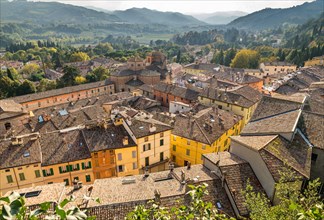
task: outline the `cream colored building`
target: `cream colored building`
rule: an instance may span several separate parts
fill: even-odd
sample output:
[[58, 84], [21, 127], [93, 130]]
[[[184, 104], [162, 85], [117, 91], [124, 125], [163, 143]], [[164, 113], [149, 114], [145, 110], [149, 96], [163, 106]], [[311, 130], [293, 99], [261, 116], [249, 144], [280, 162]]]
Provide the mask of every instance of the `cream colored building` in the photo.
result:
[[261, 77], [268, 77], [266, 76], [282, 73], [287, 73], [295, 72], [297, 68], [297, 65], [285, 62], [266, 62], [260, 64], [260, 68], [263, 73], [263, 76]]

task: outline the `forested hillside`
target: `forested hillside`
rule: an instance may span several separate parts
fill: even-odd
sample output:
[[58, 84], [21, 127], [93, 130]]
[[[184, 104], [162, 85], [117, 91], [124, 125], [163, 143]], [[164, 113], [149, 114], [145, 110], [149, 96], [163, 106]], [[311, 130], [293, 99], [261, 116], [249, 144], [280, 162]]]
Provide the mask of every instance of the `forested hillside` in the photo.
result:
[[324, 0], [317, 0], [309, 3], [307, 2], [301, 5], [285, 9], [271, 9], [269, 8], [256, 12], [250, 14], [236, 19], [229, 24], [229, 26], [245, 29], [263, 29], [276, 28], [282, 25], [289, 24], [302, 24], [306, 22], [312, 18], [316, 18], [323, 12], [324, 4]]

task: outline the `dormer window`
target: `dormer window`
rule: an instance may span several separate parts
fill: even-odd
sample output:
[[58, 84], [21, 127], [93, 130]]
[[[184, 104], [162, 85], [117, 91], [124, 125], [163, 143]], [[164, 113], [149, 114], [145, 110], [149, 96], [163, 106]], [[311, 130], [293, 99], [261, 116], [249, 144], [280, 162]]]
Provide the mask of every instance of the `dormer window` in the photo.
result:
[[30, 155], [29, 151], [25, 151], [23, 155], [25, 157], [29, 157]]

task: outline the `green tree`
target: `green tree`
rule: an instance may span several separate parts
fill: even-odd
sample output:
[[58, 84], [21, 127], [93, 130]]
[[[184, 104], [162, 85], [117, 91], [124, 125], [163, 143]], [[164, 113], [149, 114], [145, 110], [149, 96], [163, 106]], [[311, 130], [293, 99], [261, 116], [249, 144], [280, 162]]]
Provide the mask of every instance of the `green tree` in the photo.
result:
[[25, 80], [17, 89], [17, 95], [23, 95], [27, 94], [34, 93], [36, 92], [36, 88], [34, 84], [30, 81], [29, 80]]
[[235, 56], [236, 54], [236, 50], [232, 48], [228, 50], [225, 55], [224, 60], [224, 65], [226, 66], [230, 66], [232, 60]]
[[65, 66], [63, 69], [64, 74], [59, 81], [59, 82], [58, 86], [60, 87], [71, 86], [76, 85], [75, 78], [78, 76], [80, 76], [80, 70], [73, 66]]
[[76, 78], [75, 76], [75, 82], [77, 85], [86, 83], [86, 81], [87, 81], [85, 77], [81, 76], [77, 76]]
[[244, 50], [240, 50], [235, 56], [231, 63], [231, 67], [238, 68], [258, 68], [260, 56], [258, 52], [253, 50], [242, 49]]
[[70, 62], [74, 62], [85, 61], [90, 60], [90, 58], [87, 53], [81, 52], [76, 52], [72, 54], [70, 58]]
[[37, 91], [40, 92], [46, 91], [49, 90], [56, 89], [57, 85], [56, 81], [43, 78], [44, 79], [41, 79], [39, 84], [37, 88]]
[[269, 220], [286, 219], [290, 220], [299, 219], [305, 219], [320, 220], [324, 219], [324, 209], [323, 202], [318, 194], [318, 191], [320, 184], [319, 180], [310, 181], [305, 191], [301, 193], [300, 188], [299, 181], [295, 181], [295, 173], [284, 169], [281, 173], [281, 177], [279, 182], [276, 186], [276, 197], [278, 200], [278, 204], [270, 207], [270, 202], [266, 195], [259, 193], [255, 193], [249, 184], [244, 192], [243, 192], [247, 206], [250, 211], [250, 218], [253, 220]]
[[[41, 203], [37, 209], [31, 211], [26, 205], [25, 197], [21, 197], [19, 193], [14, 192], [7, 197], [0, 198], [0, 201], [4, 203], [4, 204], [0, 210], [0, 220], [16, 219], [23, 220], [53, 219], [60, 219], [64, 220], [68, 219], [75, 220], [94, 220], [96, 216], [87, 216], [85, 211], [80, 210], [77, 206], [70, 206], [70, 208], [66, 208], [66, 205], [79, 198], [72, 198], [72, 196], [68, 199], [64, 199], [61, 203], [54, 205], [55, 209], [51, 211], [51, 202], [47, 202]], [[93, 200], [100, 203], [99, 199], [89, 198], [89, 200]]]
[[31, 63], [27, 64], [22, 68], [21, 73], [28, 77], [33, 74], [38, 73], [38, 72], [40, 69], [39, 65], [38, 65], [34, 63]]
[[103, 55], [109, 52], [112, 52], [113, 50], [113, 48], [111, 44], [109, 43], [99, 43], [93, 50], [95, 54], [99, 55]]
[[110, 75], [109, 70], [101, 66], [100, 66], [96, 68], [91, 72], [95, 75], [95, 81], [98, 81], [107, 79]]

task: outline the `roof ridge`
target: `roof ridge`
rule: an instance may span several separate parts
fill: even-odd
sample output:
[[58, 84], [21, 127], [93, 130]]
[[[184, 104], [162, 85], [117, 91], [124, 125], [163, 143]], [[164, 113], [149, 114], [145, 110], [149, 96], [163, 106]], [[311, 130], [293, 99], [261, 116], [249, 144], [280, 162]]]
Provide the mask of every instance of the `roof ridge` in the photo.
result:
[[207, 140], [209, 144], [212, 144], [210, 140], [209, 140], [207, 136], [204, 132], [200, 126], [198, 122], [197, 123], [195, 119], [194, 123], [195, 122], [202, 133]]
[[298, 109], [294, 109], [283, 112], [268, 116], [256, 119], [255, 120], [251, 119], [249, 123], [252, 122], [256, 122], [261, 120], [268, 119], [270, 118], [279, 116], [284, 114], [291, 113], [295, 111], [301, 111], [301, 110], [299, 107]]

